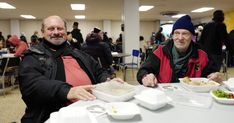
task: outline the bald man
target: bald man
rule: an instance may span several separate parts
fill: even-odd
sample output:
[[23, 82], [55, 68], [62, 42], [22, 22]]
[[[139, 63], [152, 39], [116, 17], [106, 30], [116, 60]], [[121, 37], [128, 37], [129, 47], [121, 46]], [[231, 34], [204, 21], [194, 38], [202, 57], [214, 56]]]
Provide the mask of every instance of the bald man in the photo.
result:
[[[22, 98], [27, 106], [25, 113], [21, 120], [22, 123], [41, 123], [45, 121], [49, 118], [50, 113], [57, 111], [61, 108], [78, 100], [92, 100], [96, 98], [91, 92], [93, 85], [102, 82], [109, 80], [111, 76], [105, 71], [104, 71], [96, 61], [88, 55], [78, 50], [73, 50], [69, 45], [66, 40], [67, 36], [67, 28], [66, 23], [61, 17], [54, 15], [56, 16], [50, 16], [44, 19], [42, 25], [41, 31], [43, 36], [43, 41], [39, 45], [31, 47], [25, 54], [20, 67], [19, 77], [20, 85], [20, 90], [22, 94]], [[117, 81], [124, 82], [120, 79], [116, 78]]]

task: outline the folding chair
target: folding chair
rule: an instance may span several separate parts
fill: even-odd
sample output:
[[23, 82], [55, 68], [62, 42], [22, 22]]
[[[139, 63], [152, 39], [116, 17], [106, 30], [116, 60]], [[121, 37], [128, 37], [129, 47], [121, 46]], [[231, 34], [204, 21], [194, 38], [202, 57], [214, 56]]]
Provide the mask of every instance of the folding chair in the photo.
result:
[[139, 67], [139, 61], [140, 51], [135, 49], [133, 49], [132, 52], [131, 56], [132, 58], [132, 62], [126, 63], [121, 63], [120, 65], [122, 66], [122, 70], [124, 75], [124, 80], [126, 80], [126, 70], [128, 69], [132, 69], [132, 76], [134, 76], [134, 69], [138, 69]]

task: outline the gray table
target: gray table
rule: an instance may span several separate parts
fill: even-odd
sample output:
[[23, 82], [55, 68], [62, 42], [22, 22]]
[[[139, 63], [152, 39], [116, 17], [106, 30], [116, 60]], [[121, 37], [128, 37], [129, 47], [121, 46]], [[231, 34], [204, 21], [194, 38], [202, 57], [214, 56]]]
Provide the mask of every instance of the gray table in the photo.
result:
[[117, 58], [118, 59], [117, 64], [114, 64], [121, 69], [123, 73], [123, 80], [126, 81], [126, 66], [123, 64], [121, 64], [121, 58], [127, 57], [132, 55], [128, 53], [121, 53], [113, 54], [112, 52], [112, 57], [115, 58]]
[[[98, 123], [229, 123], [233, 122], [234, 109], [234, 105], [226, 105], [220, 104], [214, 101], [213, 100], [212, 106], [209, 108], [199, 108], [187, 106], [176, 104], [169, 104], [162, 108], [158, 110], [154, 111], [148, 110], [140, 106], [141, 115], [136, 115], [133, 119], [129, 120], [116, 120], [106, 115], [98, 116], [97, 119]], [[77, 102], [69, 106], [80, 106], [93, 104], [101, 101], [95, 100], [97, 101], [86, 101], [88, 102], [83, 101]], [[140, 90], [145, 88], [146, 87], [139, 86]], [[129, 100], [134, 103], [137, 101], [133, 99], [134, 100]], [[206, 95], [208, 95], [207, 92]]]
[[[17, 73], [16, 71], [19, 69], [15, 69], [14, 70], [15, 71], [9, 72], [8, 71], [8, 76], [9, 76], [13, 77], [11, 79], [11, 86], [7, 87], [5, 85], [5, 79], [8, 67], [13, 67], [14, 65], [14, 68], [15, 68], [19, 65], [19, 61], [20, 61], [19, 57], [14, 56], [14, 54], [13, 54], [7, 53], [9, 54], [1, 54], [0, 57], [0, 68], [2, 71], [1, 73], [0, 71], [1, 76], [0, 74], [0, 82], [1, 86], [0, 89], [0, 93], [3, 93], [4, 97], [6, 92], [6, 91], [11, 89], [14, 88], [14, 80]], [[12, 74], [9, 74], [10, 73]]]

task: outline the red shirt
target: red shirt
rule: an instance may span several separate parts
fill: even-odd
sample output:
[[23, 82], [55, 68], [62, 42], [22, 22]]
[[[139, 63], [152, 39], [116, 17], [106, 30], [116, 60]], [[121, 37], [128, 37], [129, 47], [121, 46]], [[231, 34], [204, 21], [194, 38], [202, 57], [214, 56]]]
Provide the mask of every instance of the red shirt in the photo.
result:
[[90, 79], [86, 73], [80, 66], [76, 60], [71, 56], [62, 56], [63, 61], [64, 65], [66, 80], [66, 82], [73, 86], [90, 85], [92, 84]]

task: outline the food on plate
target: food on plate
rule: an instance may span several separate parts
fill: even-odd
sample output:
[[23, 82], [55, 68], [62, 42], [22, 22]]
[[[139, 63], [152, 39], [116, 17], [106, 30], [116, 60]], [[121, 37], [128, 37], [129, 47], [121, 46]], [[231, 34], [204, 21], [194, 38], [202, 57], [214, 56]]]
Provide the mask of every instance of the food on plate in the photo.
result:
[[188, 83], [190, 83], [192, 81], [189, 77], [185, 76], [187, 77], [182, 78], [183, 82]]
[[115, 107], [113, 105], [112, 107], [112, 111], [113, 113], [117, 113], [117, 111]]
[[110, 94], [114, 96], [120, 96], [128, 93], [134, 90], [135, 89], [134, 86], [130, 85], [126, 83], [121, 83], [113, 81], [114, 82], [110, 81], [112, 82], [108, 82], [97, 85], [95, 89], [100, 91], [106, 93]]
[[206, 86], [209, 85], [207, 86], [211, 85], [215, 85], [216, 83], [210, 80], [206, 81], [204, 79], [198, 80], [192, 80], [188, 77], [184, 77], [183, 79], [182, 77], [182, 81], [185, 83], [190, 84], [188, 85], [201, 86]]
[[223, 98], [234, 99], [234, 94], [232, 93], [226, 92], [222, 90], [213, 90], [212, 93], [216, 96], [220, 98]]
[[116, 119], [122, 120], [129, 119], [133, 119], [131, 118], [135, 117], [135, 115], [139, 115], [140, 114], [140, 110], [138, 106], [134, 103], [128, 102], [115, 102], [111, 103], [107, 103], [106, 106], [107, 114], [113, 118]]

